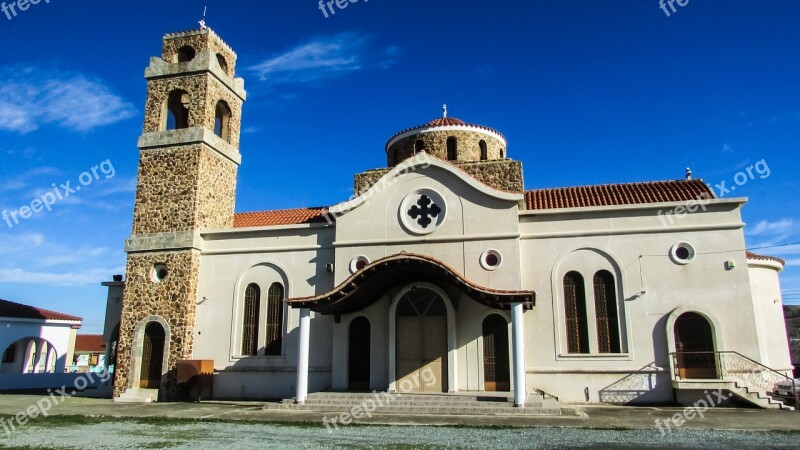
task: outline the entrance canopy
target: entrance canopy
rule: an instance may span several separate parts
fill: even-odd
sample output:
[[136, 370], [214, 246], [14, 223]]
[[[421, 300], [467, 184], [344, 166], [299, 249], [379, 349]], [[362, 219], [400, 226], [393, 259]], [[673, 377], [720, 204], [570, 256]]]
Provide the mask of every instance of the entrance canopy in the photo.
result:
[[531, 309], [535, 303], [535, 292], [520, 290], [499, 290], [479, 286], [466, 279], [444, 263], [428, 256], [413, 254], [397, 254], [374, 262], [354, 274], [330, 292], [315, 296], [289, 299], [285, 300], [292, 308], [306, 308], [322, 314], [345, 314], [359, 311], [369, 306], [381, 298], [388, 288], [392, 286], [417, 282], [445, 283], [455, 286], [477, 302], [493, 308], [509, 310], [514, 303], [522, 303], [526, 309]]

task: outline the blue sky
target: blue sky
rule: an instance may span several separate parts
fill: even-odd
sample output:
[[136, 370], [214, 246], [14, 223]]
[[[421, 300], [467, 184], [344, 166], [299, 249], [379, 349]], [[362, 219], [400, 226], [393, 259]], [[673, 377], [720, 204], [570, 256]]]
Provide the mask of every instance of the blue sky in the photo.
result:
[[[797, 30], [800, 2], [769, 0], [692, 0], [667, 16], [655, 0], [402, 1], [362, 0], [326, 18], [314, 0], [260, 1], [154, 1], [120, 2], [45, 0], [8, 19], [0, 12], [0, 38], [4, 56], [0, 71], [0, 209], [12, 212], [70, 181], [74, 193], [11, 227], [0, 220], [0, 297], [84, 316], [84, 332], [101, 332], [105, 295], [100, 283], [124, 271], [123, 242], [130, 230], [146, 83], [142, 76], [151, 56], [160, 55], [162, 34], [194, 28], [208, 4], [208, 23], [239, 53], [238, 75], [245, 78], [249, 97], [245, 105], [237, 212], [333, 204], [350, 197], [354, 172], [385, 166], [384, 144], [395, 132], [437, 118], [446, 102], [451, 116], [500, 129], [509, 139], [508, 156], [523, 161], [527, 189], [682, 178], [686, 166], [710, 184], [732, 186], [737, 174], [761, 160], [770, 174], [749, 179], [726, 197], [747, 196], [750, 200], [743, 210], [749, 248], [800, 242], [800, 209], [797, 202], [800, 143], [800, 35]], [[800, 244], [758, 250], [787, 259], [789, 265], [782, 277], [787, 303], [800, 303]]]

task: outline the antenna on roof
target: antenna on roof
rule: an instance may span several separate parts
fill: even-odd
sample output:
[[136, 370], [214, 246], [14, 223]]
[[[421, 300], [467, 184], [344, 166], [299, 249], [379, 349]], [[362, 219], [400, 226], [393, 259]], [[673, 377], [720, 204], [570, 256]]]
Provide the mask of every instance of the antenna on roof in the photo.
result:
[[203, 17], [199, 22], [200, 28], [203, 30], [207, 29], [207, 26], [205, 21], [207, 12], [207, 6], [204, 7]]
[[447, 106], [445, 103], [443, 106], [443, 117], [446, 118], [447, 116]]
[[692, 180], [692, 171], [690, 167], [687, 167], [686, 169], [685, 176], [685, 180]]

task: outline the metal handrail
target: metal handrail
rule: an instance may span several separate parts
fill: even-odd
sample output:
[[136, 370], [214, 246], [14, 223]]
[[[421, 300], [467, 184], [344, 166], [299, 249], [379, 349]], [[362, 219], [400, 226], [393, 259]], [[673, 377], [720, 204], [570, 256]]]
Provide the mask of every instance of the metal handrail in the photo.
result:
[[[791, 381], [792, 391], [795, 402], [795, 408], [800, 412], [800, 396], [798, 392], [796, 380], [735, 351], [719, 351], [715, 352], [674, 352], [669, 355], [673, 358], [674, 378], [679, 379], [680, 355], [713, 355], [717, 378], [722, 379], [724, 375], [732, 375], [749, 384], [763, 389], [768, 396], [774, 393], [776, 385], [783, 381]], [[742, 376], [742, 373], [755, 375], [760, 373], [760, 379]], [[738, 363], [739, 367], [734, 366]], [[770, 381], [775, 379], [779, 381]]]

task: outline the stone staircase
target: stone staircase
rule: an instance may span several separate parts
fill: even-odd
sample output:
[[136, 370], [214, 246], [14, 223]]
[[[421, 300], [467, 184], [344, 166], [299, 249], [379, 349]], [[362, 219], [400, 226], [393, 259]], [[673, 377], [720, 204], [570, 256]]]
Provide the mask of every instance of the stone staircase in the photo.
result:
[[728, 382], [727, 390], [728, 390], [738, 398], [764, 409], [774, 409], [794, 411], [795, 407], [789, 405], [768, 395], [762, 391], [748, 386], [744, 383], [739, 381]]
[[[716, 352], [679, 352], [671, 353], [673, 364], [673, 388], [692, 390], [720, 389], [726, 391], [741, 400], [761, 408], [796, 411], [794, 380], [788, 376], [739, 353], [732, 351], [718, 351]], [[706, 375], [713, 373], [715, 378], [705, 377], [701, 379], [680, 376], [682, 369], [703, 369], [707, 371]], [[782, 391], [788, 391], [787, 399], [782, 401], [780, 396]]]
[[129, 388], [122, 394], [118, 397], [113, 399], [114, 402], [119, 403], [147, 403], [156, 402], [158, 399], [158, 389]]
[[263, 406], [263, 410], [282, 411], [348, 412], [357, 407], [374, 414], [445, 415], [562, 415], [558, 399], [541, 392], [530, 393], [525, 408], [514, 407], [512, 397], [505, 393], [491, 394], [480, 393], [454, 394], [392, 394], [384, 392], [366, 393], [352, 393], [318, 392], [309, 395], [304, 405], [296, 404], [294, 399], [286, 399], [280, 402], [267, 403]]

